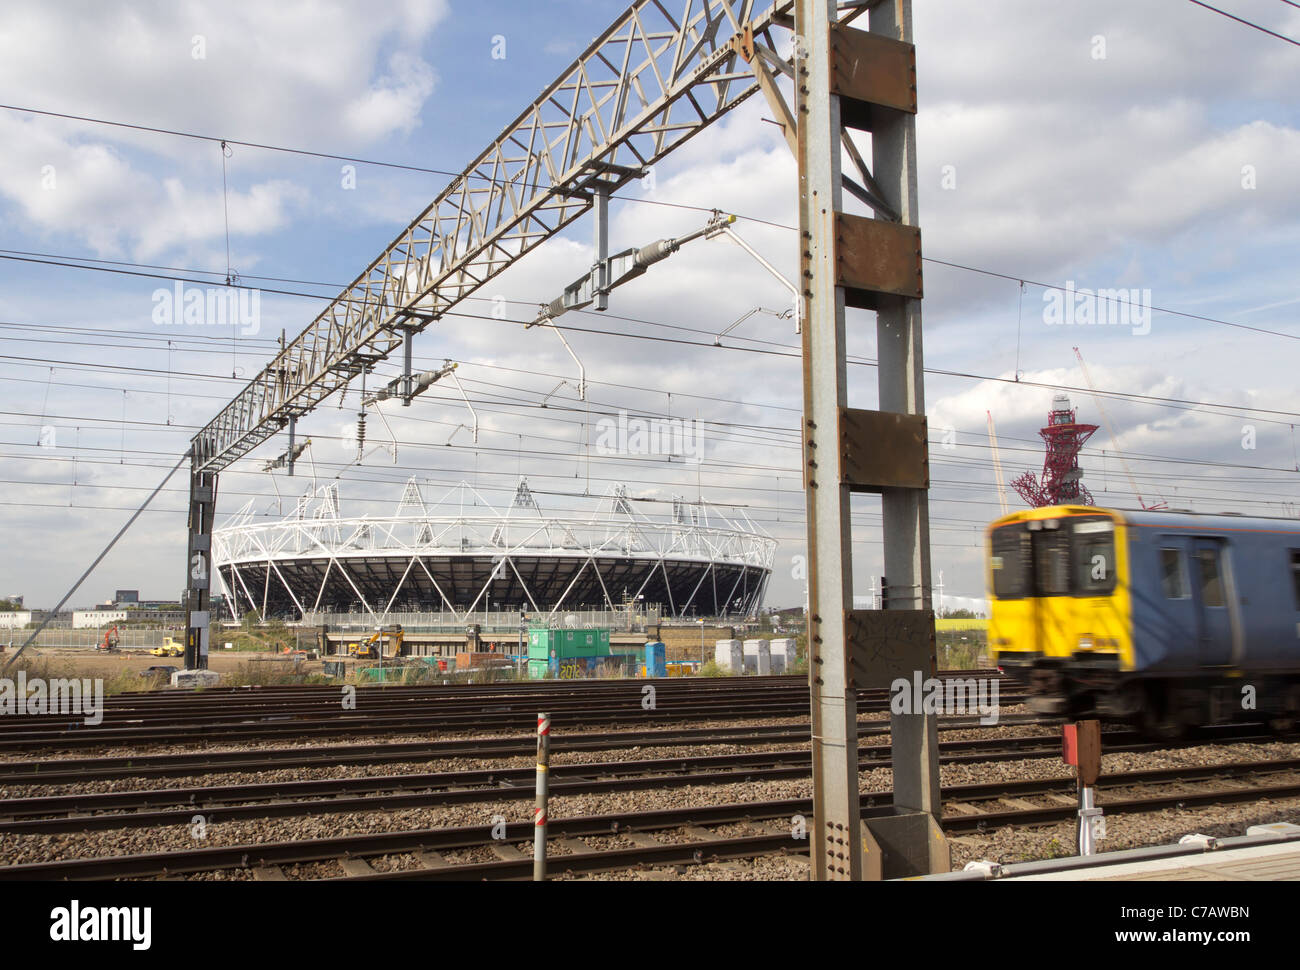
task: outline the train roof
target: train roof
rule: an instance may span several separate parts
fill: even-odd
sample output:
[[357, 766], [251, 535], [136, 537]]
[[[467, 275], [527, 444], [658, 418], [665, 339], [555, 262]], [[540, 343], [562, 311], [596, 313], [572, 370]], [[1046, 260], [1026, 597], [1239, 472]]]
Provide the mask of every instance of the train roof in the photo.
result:
[[1115, 514], [1122, 518], [1125, 524], [1142, 527], [1165, 528], [1193, 531], [1200, 529], [1215, 531], [1238, 531], [1300, 534], [1300, 519], [1278, 517], [1254, 517], [1228, 513], [1202, 513], [1183, 511], [1116, 510]]
[[1063, 505], [1021, 510], [995, 520], [989, 528], [1015, 522], [1093, 514], [1111, 515], [1126, 525], [1148, 528], [1164, 528], [1188, 531], [1203, 530], [1209, 532], [1225, 531], [1300, 534], [1300, 519], [1279, 517], [1252, 517], [1229, 513], [1202, 513], [1183, 510], [1137, 510], [1106, 508], [1080, 505]]

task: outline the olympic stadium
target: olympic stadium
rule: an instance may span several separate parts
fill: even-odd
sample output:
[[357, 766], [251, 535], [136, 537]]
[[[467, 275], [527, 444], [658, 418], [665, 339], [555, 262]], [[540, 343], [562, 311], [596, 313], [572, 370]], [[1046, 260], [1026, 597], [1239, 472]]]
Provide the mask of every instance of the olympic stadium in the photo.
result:
[[[590, 515], [547, 515], [523, 479], [507, 509], [497, 509], [465, 482], [429, 503], [415, 479], [408, 481], [393, 516], [342, 516], [337, 482], [312, 490], [283, 519], [256, 523], [251, 502], [213, 533], [213, 559], [234, 615], [257, 609], [261, 616], [300, 619], [308, 613], [360, 613], [381, 617], [392, 613], [451, 612], [458, 614], [517, 609], [552, 614], [574, 610], [618, 610], [630, 603], [657, 604], [665, 617], [751, 615], [759, 611], [770, 576], [777, 542], [753, 523], [743, 511], [676, 499], [670, 502], [631, 497], [625, 486], [616, 486], [597, 501]], [[641, 507], [672, 509], [667, 515], [646, 515]]]

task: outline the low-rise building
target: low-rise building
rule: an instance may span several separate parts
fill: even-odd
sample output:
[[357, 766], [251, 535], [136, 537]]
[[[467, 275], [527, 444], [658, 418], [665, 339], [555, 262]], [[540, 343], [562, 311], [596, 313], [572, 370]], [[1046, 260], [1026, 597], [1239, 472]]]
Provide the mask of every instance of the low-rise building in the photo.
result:
[[4, 612], [0, 612], [0, 629], [21, 629], [27, 626], [32, 620], [32, 613], [29, 611], [8, 611]]
[[73, 629], [93, 629], [101, 627], [106, 624], [124, 621], [128, 614], [126, 610], [95, 609], [97, 610], [73, 611]]

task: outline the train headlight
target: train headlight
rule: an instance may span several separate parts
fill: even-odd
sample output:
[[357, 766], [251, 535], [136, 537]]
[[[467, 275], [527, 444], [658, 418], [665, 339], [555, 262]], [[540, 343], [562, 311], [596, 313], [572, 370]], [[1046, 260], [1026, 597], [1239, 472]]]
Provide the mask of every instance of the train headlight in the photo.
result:
[[1078, 642], [1078, 649], [1085, 651], [1089, 651], [1093, 649], [1093, 642], [1091, 638], [1085, 637], [1081, 637]]

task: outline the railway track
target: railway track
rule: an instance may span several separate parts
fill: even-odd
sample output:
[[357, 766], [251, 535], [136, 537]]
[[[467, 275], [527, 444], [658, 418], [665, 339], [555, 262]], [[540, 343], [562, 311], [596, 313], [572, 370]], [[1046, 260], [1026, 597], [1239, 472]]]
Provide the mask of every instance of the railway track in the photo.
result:
[[[534, 797], [535, 768], [488, 769], [156, 790], [61, 795], [0, 800], [0, 834], [70, 832], [189, 824], [196, 810], [204, 812], [207, 823], [239, 819], [398, 810], [507, 799], [526, 800]], [[552, 765], [550, 788], [553, 795], [602, 793], [741, 783], [803, 777], [809, 773], [810, 755], [806, 750], [793, 749], [751, 753]], [[1051, 736], [1024, 740], [952, 742], [941, 746], [941, 761], [946, 763], [994, 760], [1059, 754], [1059, 742]], [[889, 745], [860, 747], [860, 770], [890, 765]]]
[[[589, 693], [562, 682], [551, 682], [490, 692], [456, 693], [460, 688], [357, 688], [353, 705], [346, 704], [340, 687], [299, 688], [292, 692], [233, 694], [215, 702], [202, 695], [189, 694], [178, 712], [175, 697], [161, 701], [143, 700], [153, 695], [129, 695], [127, 700], [106, 705], [102, 722], [94, 726], [69, 721], [67, 715], [14, 715], [6, 718], [0, 736], [0, 753], [192, 742], [198, 732], [230, 741], [327, 738], [359, 735], [448, 732], [497, 733], [528, 730], [542, 706], [550, 713], [557, 728], [623, 724], [653, 720], [658, 723], [804, 717], [809, 709], [805, 683], [800, 677], [774, 686], [753, 686], [757, 678], [725, 678], [716, 683], [657, 681], [612, 681]], [[887, 711], [889, 703], [887, 690], [860, 690], [858, 702], [861, 713]], [[1023, 703], [1027, 697], [1010, 684], [1000, 701], [1007, 706]], [[655, 689], [653, 707], [644, 706], [647, 685]], [[299, 691], [312, 691], [311, 697], [294, 699]]]
[[[535, 751], [535, 738], [532, 734], [509, 737], [469, 738], [444, 741], [345, 745], [168, 754], [47, 759], [0, 762], [0, 785], [43, 783], [47, 784], [149, 777], [179, 777], [217, 773], [248, 772], [341, 765], [363, 765], [462, 758], [527, 756]], [[619, 748], [797, 743], [808, 740], [810, 726], [806, 723], [767, 726], [752, 725], [690, 729], [656, 729], [616, 732], [557, 734], [552, 741], [553, 752], [601, 751]], [[1036, 715], [1011, 715], [1000, 718], [998, 726], [1048, 725], [1059, 723], [1058, 719]], [[977, 717], [941, 717], [940, 730], [984, 728]], [[888, 723], [861, 722], [858, 735], [867, 737], [888, 734]]]
[[[284, 865], [336, 863], [343, 878], [370, 880], [528, 878], [532, 866], [523, 849], [533, 834], [530, 821], [195, 849], [193, 850], [24, 864], [0, 868], [0, 880], [144, 878], [253, 869], [255, 878], [284, 878]], [[806, 853], [806, 838], [797, 838], [792, 819], [811, 816], [811, 799], [790, 799], [640, 812], [619, 812], [550, 821], [549, 833], [563, 852], [547, 864], [553, 873], [583, 872], [762, 855], [773, 852]], [[1300, 759], [1130, 772], [1108, 776], [1100, 784], [1098, 802], [1110, 815], [1249, 800], [1300, 796]], [[944, 829], [949, 833], [977, 832], [1004, 825], [1041, 824], [1071, 820], [1076, 814], [1073, 777], [945, 787]], [[891, 791], [863, 794], [861, 806], [865, 817], [892, 812]], [[416, 868], [377, 872], [366, 859], [406, 855]], [[739, 839], [710, 832], [708, 826], [763, 825], [767, 831]], [[498, 860], [449, 863], [442, 853], [486, 849]], [[635, 843], [607, 849], [584, 845], [583, 838], [600, 839], [614, 836]]]
[[[603, 706], [641, 700], [641, 681], [590, 681], [595, 687], [587, 692], [571, 687], [571, 681], [513, 685], [507, 690], [488, 690], [462, 685], [447, 687], [319, 686], [291, 688], [233, 688], [216, 698], [204, 692], [170, 691], [114, 695], [105, 699], [102, 726], [204, 725], [225, 723], [234, 718], [307, 718], [331, 715], [341, 710], [345, 695], [349, 702], [348, 710], [360, 716], [392, 715], [434, 709], [447, 714], [501, 713], [545, 703], [564, 709], [591, 704]], [[727, 678], [725, 683], [655, 684], [656, 695], [684, 704], [714, 702], [725, 696], [746, 704], [783, 701], [806, 693], [806, 683], [786, 680], [773, 684], [754, 684], [757, 678]], [[8, 714], [8, 728], [31, 728], [67, 720], [44, 714]], [[885, 693], [864, 691], [865, 696]]]
[[[530, 707], [543, 700], [552, 704], [585, 704], [597, 701], [640, 699], [644, 685], [653, 684], [658, 695], [678, 699], [730, 697], [778, 697], [806, 693], [807, 681], [803, 675], [778, 675], [767, 677], [673, 678], [648, 681], [623, 679], [516, 681], [477, 685], [368, 685], [355, 688], [357, 711], [372, 713], [430, 703], [458, 712], [505, 705], [507, 710], [520, 703]], [[339, 708], [342, 685], [205, 688], [202, 692], [169, 689], [114, 694], [105, 700], [104, 719], [137, 723], [181, 720], [201, 722], [204, 717], [226, 718], [232, 714], [298, 715], [331, 712]], [[939, 678], [996, 678], [1007, 687], [1024, 685], [991, 669], [939, 672]], [[49, 715], [9, 714], [5, 722], [15, 725], [48, 721]], [[883, 689], [862, 689], [864, 696], [884, 696]]]
[[[0, 835], [88, 831], [190, 824], [195, 812], [203, 812], [207, 823], [240, 819], [436, 808], [461, 803], [533, 798], [534, 768], [490, 769], [198, 787], [35, 796], [0, 800]], [[550, 790], [556, 795], [602, 793], [758, 782], [807, 776], [811, 755], [804, 749], [790, 749], [749, 753], [552, 765]], [[940, 743], [940, 761], [946, 765], [1060, 756], [1059, 738], [1053, 735], [1027, 737], [977, 739]], [[1148, 751], [1163, 747], [1123, 732], [1109, 736], [1107, 753]], [[889, 745], [866, 745], [859, 748], [859, 770], [890, 766]], [[1220, 740], [1247, 741], [1266, 738], [1238, 733], [1220, 735]], [[532, 754], [532, 749], [521, 746], [520, 754]]]

